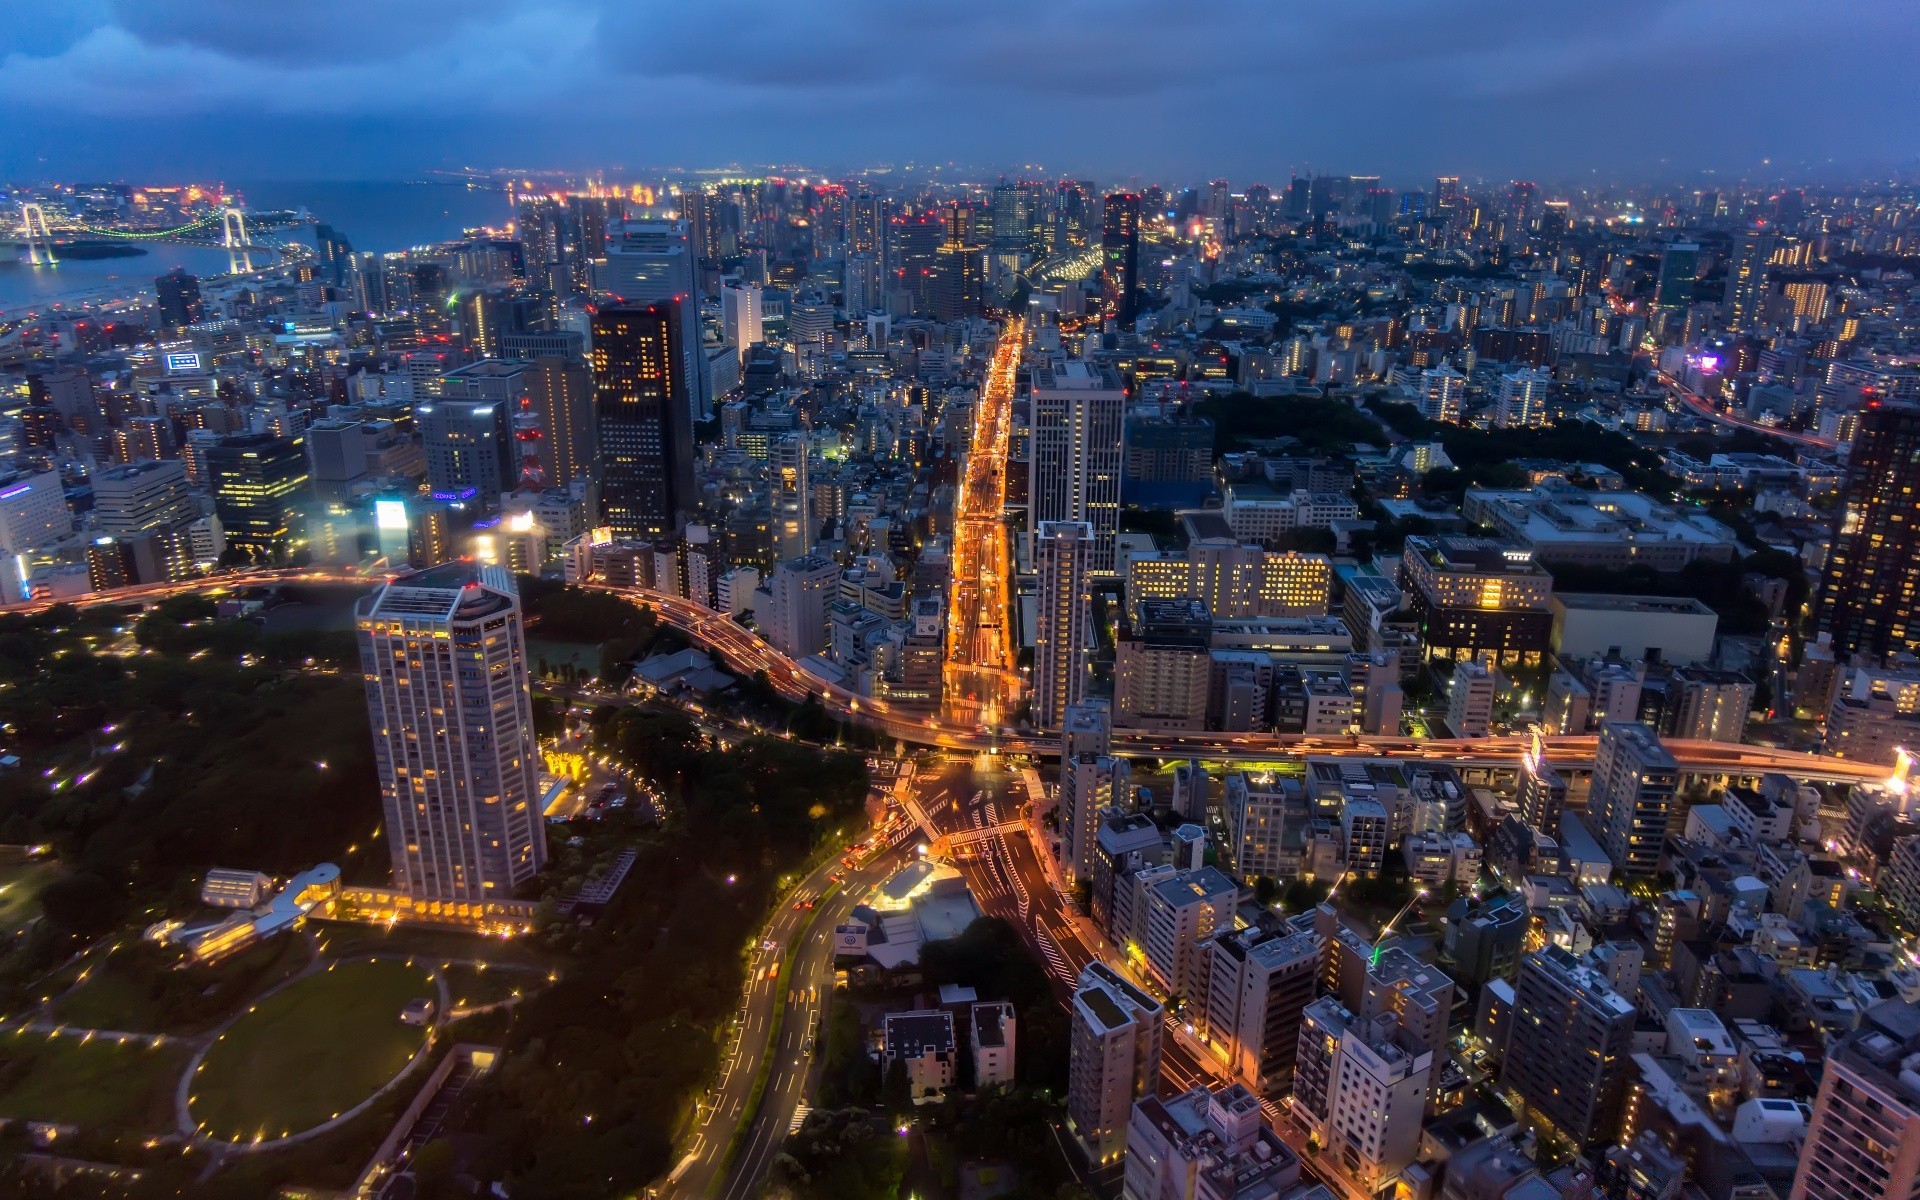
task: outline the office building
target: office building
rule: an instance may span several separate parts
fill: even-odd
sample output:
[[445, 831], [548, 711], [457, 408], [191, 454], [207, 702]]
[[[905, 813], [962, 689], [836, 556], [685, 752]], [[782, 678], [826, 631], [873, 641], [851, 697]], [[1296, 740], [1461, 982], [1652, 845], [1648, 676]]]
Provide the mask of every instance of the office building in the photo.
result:
[[517, 462], [511, 431], [509, 406], [502, 401], [443, 398], [415, 405], [431, 496], [471, 519], [496, 511], [502, 493], [516, 486]]
[[55, 470], [35, 473], [15, 473], [0, 480], [0, 550], [15, 556], [49, 546], [74, 532], [73, 515], [66, 502], [60, 476]]
[[1031, 714], [1036, 729], [1058, 729], [1069, 707], [1079, 703], [1085, 693], [1092, 636], [1090, 605], [1090, 558], [1094, 537], [1092, 526], [1084, 522], [1057, 521], [1039, 525], [1032, 553], [1037, 579], [1036, 638]]
[[[161, 529], [171, 529], [197, 520], [201, 514], [188, 483], [184, 464], [178, 460], [154, 461], [106, 469], [92, 476], [95, 522], [101, 533], [112, 536], [130, 536]], [[4, 519], [6, 501], [0, 501], [0, 519]]]
[[1408, 609], [1420, 628], [1425, 655], [1430, 662], [1475, 659], [1497, 666], [1537, 664], [1548, 645], [1552, 622], [1548, 607], [1552, 577], [1535, 562], [1532, 552], [1490, 539], [1447, 536], [1433, 537], [1407, 537], [1402, 558], [1403, 583]]
[[1069, 1006], [1070, 1038], [1069, 1080], [1066, 1101], [1067, 1127], [1097, 1169], [1118, 1163], [1125, 1153], [1132, 1106], [1139, 1097], [1155, 1095], [1160, 1073], [1163, 1006], [1103, 963], [1093, 962], [1082, 970]]
[[[523, 347], [521, 358], [485, 360], [449, 371], [441, 380], [441, 395], [446, 398], [494, 402], [502, 408], [511, 436], [503, 457], [508, 490], [519, 482], [524, 460], [531, 456], [539, 466], [539, 486], [565, 488], [591, 475], [595, 456], [594, 400], [590, 372], [577, 356], [535, 347]], [[579, 334], [567, 334], [577, 345]]]
[[769, 474], [774, 523], [775, 554], [784, 559], [811, 554], [818, 529], [811, 514], [812, 502], [808, 462], [809, 444], [806, 432], [784, 434], [769, 443]]
[[207, 450], [207, 462], [217, 515], [229, 546], [241, 548], [256, 558], [280, 558], [291, 550], [309, 479], [303, 438], [278, 438], [268, 434], [247, 434], [227, 438]]
[[1234, 772], [1225, 776], [1223, 805], [1232, 840], [1229, 850], [1234, 872], [1244, 882], [1251, 883], [1262, 876], [1276, 881], [1293, 879], [1300, 874], [1310, 808], [1303, 782], [1291, 776]]
[[1661, 662], [1678, 665], [1702, 662], [1712, 657], [1719, 616], [1698, 598], [1555, 592], [1548, 600], [1553, 622], [1549, 645], [1556, 656], [1564, 660], [1604, 657], [1625, 661]]
[[693, 471], [693, 441], [676, 339], [681, 336], [677, 311], [671, 303], [640, 306], [617, 305], [603, 308], [593, 316], [592, 359], [595, 421], [600, 455], [602, 521], [617, 540], [645, 540], [679, 533], [697, 505]]
[[1061, 853], [1063, 871], [1071, 884], [1092, 879], [1102, 815], [1110, 807], [1129, 808], [1131, 799], [1130, 766], [1125, 758], [1084, 753], [1062, 763], [1062, 781], [1059, 797], [1062, 836]]
[[1830, 1045], [1789, 1200], [1866, 1200], [1870, 1197], [1909, 1198], [1920, 1193], [1920, 1088], [1912, 1080], [1911, 1057], [1920, 1053], [1920, 1006], [1901, 999], [1886, 999], [1868, 1009], [1859, 1027]]
[[1094, 533], [1088, 566], [1101, 576], [1114, 573], [1125, 452], [1123, 442], [1126, 395], [1115, 372], [1080, 361], [1058, 361], [1033, 368], [1031, 380], [1031, 449], [1029, 459], [1029, 529], [1037, 530], [1048, 522], [1086, 522]]
[[1551, 945], [1522, 957], [1514, 989], [1515, 998], [1500, 1082], [1502, 1088], [1516, 1096], [1529, 1112], [1564, 1137], [1584, 1148], [1614, 1138], [1629, 1068], [1637, 1010], [1596, 972], [1559, 946]]
[[1628, 875], [1645, 876], [1655, 874], [1661, 859], [1678, 780], [1678, 766], [1648, 725], [1614, 720], [1601, 726], [1588, 807], [1591, 824], [1614, 865]]
[[[685, 220], [633, 220], [615, 224], [609, 229], [605, 258], [595, 266], [596, 290], [609, 294], [618, 307], [670, 306], [675, 327], [670, 343], [676, 362], [677, 399], [688, 421], [695, 422], [711, 417], [711, 405], [703, 356], [696, 273]], [[593, 338], [597, 371], [601, 335], [600, 322], [596, 319]]]
[[200, 323], [204, 318], [201, 290], [197, 276], [189, 274], [182, 268], [177, 268], [154, 279], [156, 304], [162, 331], [172, 331]]
[[810, 555], [782, 561], [770, 572], [762, 589], [765, 597], [754, 604], [761, 634], [777, 649], [796, 661], [821, 652], [829, 645], [829, 606], [837, 599], [842, 569], [832, 560]]
[[1259, 1097], [1237, 1083], [1212, 1092], [1202, 1083], [1183, 1095], [1164, 1100], [1150, 1094], [1134, 1104], [1128, 1133], [1122, 1200], [1271, 1200], [1294, 1194], [1303, 1170], [1299, 1158], [1264, 1121]]
[[1736, 235], [1727, 265], [1727, 275], [1723, 305], [1727, 328], [1738, 331], [1751, 329], [1760, 323], [1768, 290], [1769, 263], [1775, 248], [1773, 233], [1749, 230]]
[[1656, 307], [1674, 314], [1683, 314], [1694, 304], [1694, 287], [1698, 272], [1699, 245], [1691, 242], [1675, 242], [1667, 245], [1661, 256], [1656, 294]]
[[487, 902], [503, 901], [542, 868], [546, 857], [530, 690], [521, 611], [510, 573], [501, 568], [455, 564], [393, 580], [360, 602], [355, 613], [395, 886], [413, 899], [416, 913], [483, 916]]
[[1211, 1050], [1227, 1064], [1233, 1076], [1260, 1095], [1278, 1097], [1291, 1090], [1304, 1010], [1315, 998], [1324, 942], [1316, 932], [1285, 925], [1271, 931], [1258, 927], [1220, 931], [1204, 943], [1204, 991], [1190, 998], [1200, 1018], [1197, 1032]]
[[1137, 617], [1123, 625], [1116, 639], [1114, 721], [1120, 727], [1176, 731], [1206, 728], [1212, 660], [1210, 643], [1212, 624], [1204, 602], [1193, 600], [1149, 600], [1140, 605]]
[[1920, 645], [1920, 527], [1914, 520], [1915, 497], [1920, 494], [1920, 405], [1877, 401], [1863, 408], [1849, 457], [1842, 507], [1836, 518], [1831, 549], [1826, 558], [1816, 610], [1816, 629], [1829, 635], [1836, 658], [1862, 651], [1877, 658]]
[[1133, 193], [1112, 193], [1105, 198], [1101, 238], [1100, 288], [1103, 313], [1124, 329], [1130, 328], [1135, 318], [1137, 302], [1141, 197]]
[[721, 292], [722, 303], [723, 333], [726, 345], [733, 348], [743, 361], [747, 348], [765, 341], [762, 300], [763, 294], [760, 288], [752, 284], [725, 287]]

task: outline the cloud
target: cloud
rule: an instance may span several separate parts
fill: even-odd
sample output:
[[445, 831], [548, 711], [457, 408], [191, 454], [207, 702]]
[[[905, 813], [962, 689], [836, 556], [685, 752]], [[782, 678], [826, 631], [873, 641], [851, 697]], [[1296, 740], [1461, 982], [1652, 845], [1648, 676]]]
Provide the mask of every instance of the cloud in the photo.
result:
[[1604, 6], [1516, 0], [1049, 0], [974, 0], [964, 5], [873, 0], [273, 0], [70, 0], [35, 7], [0, 31], [0, 118], [21, 115], [18, 145], [0, 148], [0, 169], [101, 161], [122, 169], [237, 154], [220, 131], [280, 131], [298, 142], [248, 140], [247, 149], [320, 174], [344, 161], [393, 172], [514, 152], [576, 167], [625, 162], [1045, 161], [1065, 169], [1275, 175], [1307, 159], [1332, 169], [1568, 172], [1658, 164], [1724, 165], [1758, 158], [1907, 159], [1920, 142], [1920, 120], [1906, 95], [1920, 24], [1913, 0], [1617, 0]]

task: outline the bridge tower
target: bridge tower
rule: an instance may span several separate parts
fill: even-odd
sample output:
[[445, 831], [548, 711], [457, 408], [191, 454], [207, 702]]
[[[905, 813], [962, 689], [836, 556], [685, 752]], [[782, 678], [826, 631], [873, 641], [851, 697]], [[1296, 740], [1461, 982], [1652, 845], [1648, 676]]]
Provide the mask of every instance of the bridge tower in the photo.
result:
[[252, 269], [250, 258], [247, 253], [249, 240], [243, 210], [229, 206], [221, 210], [223, 244], [229, 251], [229, 261], [230, 271], [235, 274]]
[[29, 249], [29, 261], [31, 265], [56, 265], [58, 261], [43, 207], [39, 204], [29, 203], [21, 206], [23, 225], [22, 232]]

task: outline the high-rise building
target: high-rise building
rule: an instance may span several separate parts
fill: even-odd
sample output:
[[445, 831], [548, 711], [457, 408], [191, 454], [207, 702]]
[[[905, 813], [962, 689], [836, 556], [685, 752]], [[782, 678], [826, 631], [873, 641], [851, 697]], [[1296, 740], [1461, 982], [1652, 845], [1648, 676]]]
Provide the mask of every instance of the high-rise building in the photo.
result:
[[229, 546], [241, 548], [258, 557], [283, 557], [291, 548], [294, 531], [300, 517], [300, 508], [308, 490], [309, 474], [303, 438], [278, 438], [268, 434], [250, 434], [226, 438], [208, 449], [207, 464], [218, 518]]
[[1097, 832], [1102, 813], [1111, 806], [1126, 806], [1131, 797], [1130, 766], [1126, 759], [1104, 754], [1084, 753], [1062, 763], [1062, 782], [1059, 797], [1062, 820], [1062, 868], [1070, 883], [1090, 879], [1097, 850]]
[[725, 344], [733, 348], [743, 360], [747, 348], [765, 340], [763, 325], [762, 290], [751, 283], [722, 289], [722, 313]]
[[130, 536], [161, 529], [169, 529], [195, 521], [201, 514], [189, 486], [184, 463], [179, 460], [145, 462], [103, 470], [92, 477], [95, 521], [103, 535]]
[[1155, 1094], [1160, 1071], [1163, 1005], [1098, 960], [1082, 969], [1069, 1007], [1070, 1055], [1066, 1109], [1068, 1129], [1097, 1168], [1120, 1162], [1126, 1150], [1127, 1131], [1133, 1104], [1140, 1097]]
[[1567, 786], [1565, 780], [1546, 759], [1537, 739], [1524, 757], [1517, 797], [1522, 821], [1535, 832], [1558, 838], [1561, 815], [1566, 804]]
[[1619, 1111], [1629, 1070], [1637, 1008], [1610, 987], [1604, 977], [1559, 946], [1551, 945], [1523, 957], [1514, 987], [1515, 997], [1501, 1079], [1501, 1088], [1517, 1094], [1529, 1111], [1564, 1137], [1584, 1147], [1616, 1136]]
[[1200, 949], [1201, 942], [1233, 926], [1233, 912], [1239, 897], [1239, 886], [1216, 868], [1204, 866], [1196, 869], [1167, 868], [1169, 873], [1146, 884], [1141, 893], [1143, 908], [1132, 915], [1148, 971], [1166, 994], [1194, 997], [1203, 993], [1205, 987], [1204, 962]]
[[841, 570], [837, 563], [813, 554], [778, 562], [768, 577], [764, 590], [767, 596], [755, 604], [757, 622], [768, 642], [788, 657], [798, 661], [825, 649], [828, 643], [829, 607], [838, 596]]
[[1654, 875], [1661, 859], [1678, 778], [1678, 766], [1650, 727], [1636, 722], [1609, 722], [1601, 727], [1588, 807], [1595, 830], [1615, 866], [1628, 875]]
[[1667, 713], [1664, 724], [1665, 735], [1680, 739], [1737, 743], [1741, 741], [1755, 692], [1754, 683], [1743, 674], [1697, 665], [1677, 667], [1669, 680]]
[[1746, 330], [1760, 323], [1762, 307], [1768, 293], [1769, 262], [1774, 252], [1775, 239], [1770, 232], [1748, 231], [1736, 236], [1728, 264], [1724, 303], [1727, 328], [1735, 330]]
[[769, 444], [769, 464], [774, 522], [775, 554], [781, 558], [797, 558], [811, 553], [817, 529], [813, 520], [808, 460], [809, 440], [805, 431], [782, 435]]
[[1418, 407], [1422, 416], [1430, 421], [1453, 424], [1460, 424], [1467, 380], [1463, 373], [1444, 363], [1422, 371], [1417, 387]]
[[35, 473], [13, 473], [0, 478], [0, 551], [14, 556], [49, 546], [72, 533], [74, 529], [73, 513], [66, 503], [60, 475], [55, 470]]
[[1199, 1033], [1209, 1048], [1225, 1060], [1233, 1076], [1261, 1095], [1282, 1096], [1292, 1088], [1303, 1011], [1314, 1000], [1324, 942], [1316, 932], [1288, 926], [1271, 931], [1256, 927], [1218, 932], [1203, 945], [1205, 989], [1191, 998], [1201, 1017]]
[[1920, 494], [1920, 404], [1877, 401], [1863, 407], [1849, 457], [1843, 504], [1837, 516], [1831, 548], [1826, 558], [1816, 616], [1816, 630], [1829, 634], [1836, 659], [1860, 651], [1877, 658], [1920, 644], [1920, 527], [1914, 520], [1915, 497]]
[[473, 518], [497, 510], [502, 493], [513, 488], [516, 477], [516, 462], [510, 430], [511, 407], [503, 401], [444, 398], [415, 405], [432, 497]]
[[1551, 379], [1545, 372], [1530, 369], [1512, 372], [1501, 377], [1496, 396], [1493, 424], [1500, 428], [1539, 428], [1548, 424], [1546, 405]]
[[155, 279], [156, 306], [158, 310], [162, 330], [171, 331], [198, 323], [205, 318], [198, 278], [180, 267]]
[[1661, 256], [1656, 295], [1656, 307], [1681, 315], [1694, 304], [1694, 287], [1698, 272], [1699, 245], [1691, 242], [1675, 242], [1667, 245]]
[[1868, 1010], [1860, 1026], [1829, 1046], [1820, 1085], [1790, 1194], [1790, 1200], [1867, 1200], [1871, 1198], [1909, 1198], [1920, 1194], [1920, 1089], [1910, 1083], [1910, 1057], [1920, 1053], [1920, 1005], [1896, 998], [1883, 1000]]
[[1101, 299], [1104, 313], [1124, 329], [1131, 327], [1136, 313], [1136, 292], [1139, 286], [1138, 269], [1141, 198], [1137, 193], [1110, 193], [1105, 200], [1101, 237], [1102, 256], [1100, 273]]
[[1036, 634], [1031, 719], [1039, 729], [1059, 729], [1069, 707], [1079, 703], [1085, 692], [1091, 634], [1089, 563], [1094, 536], [1092, 527], [1085, 522], [1060, 521], [1041, 524], [1031, 552], [1038, 580]]
[[410, 895], [418, 912], [484, 917], [486, 902], [510, 899], [514, 890], [540, 870], [546, 857], [530, 689], [521, 612], [511, 575], [503, 569], [460, 563], [394, 580], [360, 602], [355, 613], [395, 886]]
[[1037, 530], [1047, 522], [1086, 522], [1094, 538], [1088, 568], [1100, 575], [1114, 572], [1125, 456], [1124, 439], [1126, 394], [1114, 372], [1079, 361], [1057, 361], [1033, 369], [1031, 395], [1031, 449], [1029, 457], [1029, 528]]
[[[618, 223], [609, 230], [604, 262], [596, 266], [596, 290], [610, 294], [620, 306], [664, 305], [671, 302], [677, 325], [673, 345], [678, 361], [677, 377], [688, 419], [696, 422], [711, 417], [711, 404], [704, 367], [696, 274], [684, 220], [637, 220]], [[599, 340], [597, 322], [594, 343], [597, 358]]]
[[593, 317], [592, 360], [595, 422], [599, 448], [603, 521], [618, 540], [646, 539], [678, 533], [697, 505], [693, 471], [693, 441], [677, 343], [682, 325], [674, 303], [643, 306], [616, 305], [603, 308]]

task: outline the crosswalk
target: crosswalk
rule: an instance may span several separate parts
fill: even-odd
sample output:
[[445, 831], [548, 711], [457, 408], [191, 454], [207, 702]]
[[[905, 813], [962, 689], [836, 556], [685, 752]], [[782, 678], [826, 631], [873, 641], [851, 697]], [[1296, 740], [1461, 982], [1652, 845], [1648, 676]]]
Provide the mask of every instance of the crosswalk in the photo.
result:
[[1074, 976], [1068, 963], [1057, 947], [1053, 938], [1043, 927], [1037, 930], [1036, 942], [1047, 963], [1049, 972], [1064, 982], [1071, 982]]
[[795, 1112], [790, 1120], [788, 1134], [795, 1134], [800, 1131], [811, 1111], [811, 1107], [803, 1102], [796, 1106]]

